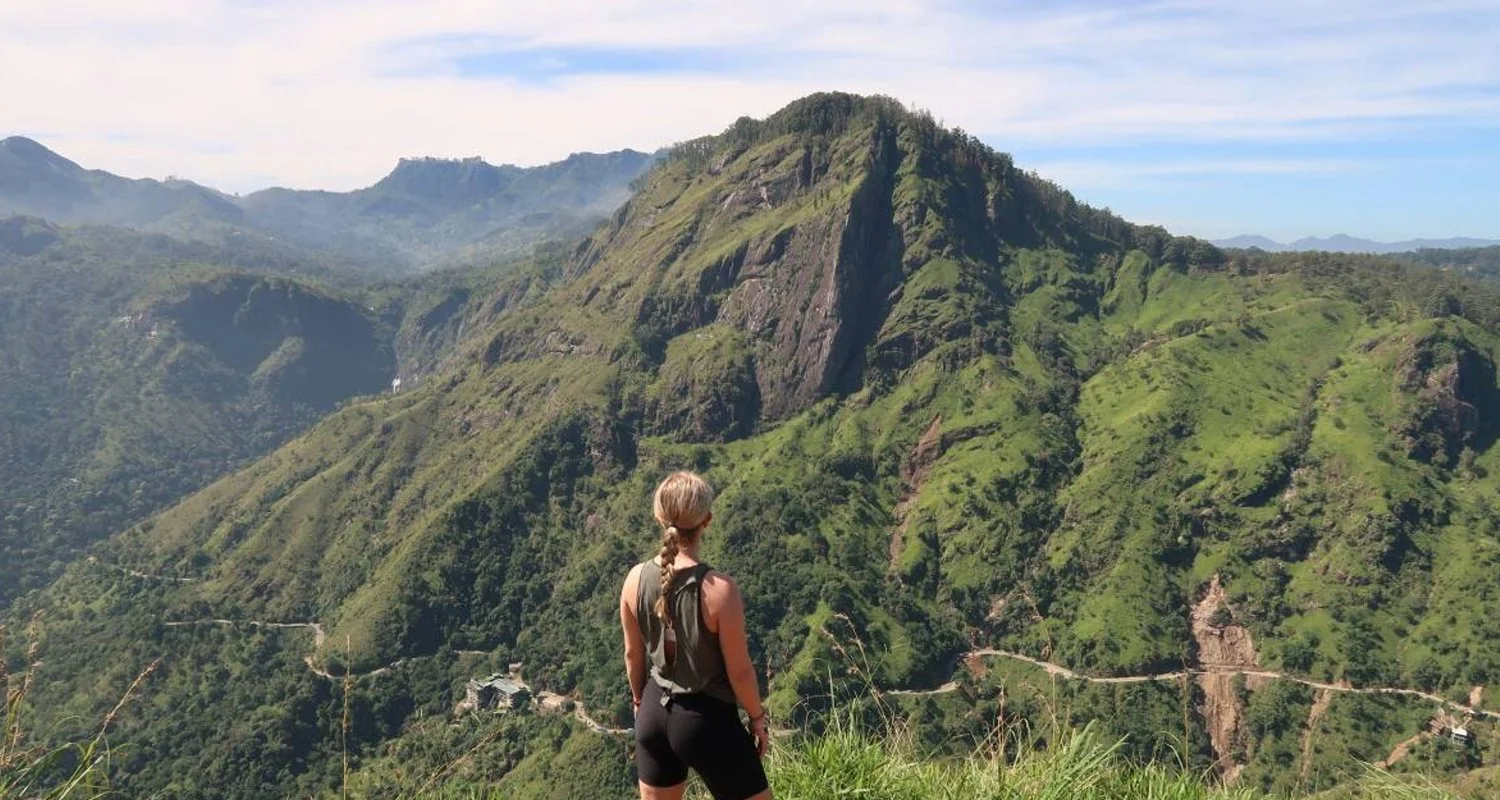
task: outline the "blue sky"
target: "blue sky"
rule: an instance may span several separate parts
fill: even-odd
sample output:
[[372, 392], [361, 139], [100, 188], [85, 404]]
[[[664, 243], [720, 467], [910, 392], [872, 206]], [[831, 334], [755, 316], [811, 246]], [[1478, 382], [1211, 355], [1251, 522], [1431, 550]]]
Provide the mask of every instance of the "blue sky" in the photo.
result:
[[340, 189], [368, 185], [407, 155], [482, 156], [494, 162], [542, 163], [579, 150], [646, 149], [720, 130], [740, 114], [763, 116], [805, 93], [828, 89], [888, 94], [969, 131], [1096, 204], [1185, 233], [1215, 237], [1251, 232], [1284, 239], [1341, 232], [1383, 240], [1460, 235], [1500, 239], [1500, 2], [1493, 0], [1261, 0], [1255, 3], [1202, 0], [987, 2], [976, 0], [637, 0], [500, 3], [481, 0], [55, 0], [0, 8], [0, 74], [12, 75], [0, 113], [0, 134], [27, 133], [81, 163], [134, 176], [180, 175], [236, 192], [272, 185]]

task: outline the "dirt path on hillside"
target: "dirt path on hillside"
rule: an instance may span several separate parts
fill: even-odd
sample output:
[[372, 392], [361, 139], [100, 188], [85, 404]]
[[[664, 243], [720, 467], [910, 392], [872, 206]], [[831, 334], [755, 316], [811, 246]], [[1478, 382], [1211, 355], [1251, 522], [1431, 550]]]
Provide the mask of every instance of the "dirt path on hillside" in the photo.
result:
[[[961, 655], [959, 665], [985, 658], [1002, 658], [1032, 665], [1052, 677], [1104, 685], [1116, 685], [1179, 680], [1188, 677], [1196, 679], [1208, 676], [1230, 678], [1240, 674], [1250, 681], [1287, 680], [1314, 688], [1320, 693], [1309, 716], [1309, 730], [1326, 709], [1333, 693], [1402, 695], [1429, 701], [1446, 710], [1500, 721], [1500, 712], [1487, 711], [1457, 703], [1427, 692], [1399, 687], [1354, 687], [1347, 684], [1332, 684], [1260, 668], [1205, 660], [1198, 668], [1161, 673], [1100, 677], [1083, 674], [1062, 665], [1014, 652], [993, 648], [975, 648]], [[326, 639], [326, 630], [317, 621], [293, 622], [207, 618], [162, 622], [167, 627], [185, 627], [203, 625], [243, 626], [273, 629], [303, 629], [313, 632], [314, 649], [321, 648]], [[1233, 640], [1225, 645], [1228, 649], [1209, 648], [1208, 653], [1216, 658], [1241, 661], [1254, 656], [1247, 633], [1242, 643]], [[575, 700], [574, 716], [593, 731], [613, 735], [627, 735], [634, 729], [605, 726], [592, 717], [584, 706]], [[948, 694], [958, 690], [957, 680], [951, 680], [931, 690], [897, 689], [883, 691], [886, 696], [922, 696]], [[332, 673], [317, 665], [311, 654], [302, 659], [312, 674], [331, 681], [343, 681], [346, 676]], [[364, 678], [384, 674], [418, 658], [404, 658], [367, 672], [350, 674], [349, 678]], [[1310, 744], [1304, 736], [1303, 749], [1304, 771], [1309, 757]], [[456, 651], [461, 655], [487, 655], [487, 651]], [[780, 736], [788, 735], [791, 731], [779, 730], [772, 733]], [[1472, 691], [1469, 700], [1477, 699]], [[1408, 740], [1407, 749], [1415, 742]], [[1233, 695], [1232, 682], [1228, 693]]]
[[1423, 731], [1397, 744], [1387, 756], [1376, 765], [1381, 769], [1388, 769], [1405, 758], [1413, 747], [1431, 737], [1429, 732]]
[[[321, 648], [326, 639], [326, 633], [320, 622], [281, 622], [258, 620], [233, 620], [221, 618], [208, 618], [196, 620], [170, 621], [162, 623], [168, 627], [185, 627], [203, 625], [243, 626], [278, 629], [310, 629], [314, 635], [314, 649]], [[313, 655], [303, 657], [304, 664], [314, 675], [330, 681], [338, 681], [379, 676], [420, 658], [402, 658], [380, 667], [361, 673], [335, 674], [318, 665]], [[613, 735], [624, 735], [633, 734], [633, 728], [623, 728], [607, 726], [594, 719], [582, 703], [574, 700], [574, 716], [592, 731]], [[473, 656], [488, 655], [488, 651], [474, 650], [457, 650], [455, 654]], [[523, 681], [518, 680], [530, 693], [533, 687]]]
[[1325, 689], [1318, 692], [1311, 707], [1301, 739], [1300, 746], [1301, 759], [1300, 776], [1303, 785], [1305, 785], [1310, 772], [1314, 739], [1318, 725], [1330, 706], [1333, 696], [1332, 692]]
[[243, 626], [283, 629], [307, 629], [312, 631], [314, 636], [314, 648], [321, 648], [326, 638], [326, 632], [320, 623], [314, 621], [304, 622], [280, 622], [256, 620], [234, 620], [219, 618], [180, 621], [169, 621], [162, 623], [168, 627], [185, 627], [203, 625]]
[[[313, 649], [321, 649], [326, 640], [326, 632], [321, 623], [313, 621], [305, 622], [282, 622], [259, 620], [234, 620], [219, 618], [163, 622], [166, 627], [183, 627], [203, 625], [245, 626], [278, 629], [305, 629], [313, 632]], [[308, 654], [302, 659], [307, 668], [316, 676], [332, 681], [373, 677], [387, 673], [413, 660], [412, 658], [402, 658], [380, 667], [365, 672], [353, 673], [332, 673], [318, 664], [313, 654]], [[487, 651], [454, 651], [460, 655], [487, 655]]]
[[892, 512], [896, 524], [892, 526], [889, 547], [889, 572], [896, 573], [908, 526], [907, 519], [910, 505], [918, 496], [934, 464], [941, 452], [941, 415], [936, 415], [921, 436], [901, 469], [903, 486], [901, 495]]
[[[307, 629], [313, 632], [314, 640], [313, 645], [314, 649], [321, 649], [325, 642], [327, 634], [321, 623], [315, 621], [303, 622], [281, 622], [258, 620], [234, 620], [219, 618], [208, 618], [198, 620], [170, 621], [162, 623], [168, 627], [184, 627], [202, 625], [247, 626], [280, 629]], [[357, 678], [380, 676], [417, 659], [411, 657], [401, 658], [383, 666], [362, 673], [335, 674], [318, 665], [313, 655], [308, 655], [303, 658], [304, 663], [312, 673], [325, 679], [337, 681], [346, 677]], [[455, 650], [455, 654], [461, 656], [482, 656], [489, 655], [489, 651], [479, 650]]]
[[1259, 666], [1249, 630], [1231, 621], [1221, 626], [1214, 624], [1216, 617], [1229, 615], [1230, 611], [1220, 577], [1215, 574], [1203, 599], [1192, 608], [1189, 625], [1197, 648], [1197, 659], [1200, 667], [1214, 667], [1195, 676], [1204, 698], [1199, 710], [1216, 756], [1216, 764], [1226, 784], [1234, 784], [1245, 766], [1236, 759], [1243, 720], [1242, 702], [1235, 689], [1235, 676]]
[[143, 580], [177, 583], [190, 583], [197, 582], [198, 578], [180, 577], [152, 574], [106, 562], [101, 561], [95, 556], [88, 556], [87, 561], [92, 564]]
[[612, 735], [633, 735], [635, 729], [612, 727], [606, 726], [598, 722], [590, 715], [582, 704], [574, 699], [574, 716], [592, 731]]
[[313, 656], [309, 655], [304, 657], [303, 662], [313, 674], [331, 681], [341, 681], [347, 678], [354, 679], [378, 676], [389, 672], [415, 659], [409, 658], [402, 658], [380, 667], [361, 673], [355, 673], [339, 674], [331, 673], [317, 664]]
[[956, 681], [949, 681], [933, 689], [925, 690], [920, 690], [900, 689], [885, 691], [880, 694], [887, 696], [923, 696], [947, 694], [958, 690], [958, 685]]

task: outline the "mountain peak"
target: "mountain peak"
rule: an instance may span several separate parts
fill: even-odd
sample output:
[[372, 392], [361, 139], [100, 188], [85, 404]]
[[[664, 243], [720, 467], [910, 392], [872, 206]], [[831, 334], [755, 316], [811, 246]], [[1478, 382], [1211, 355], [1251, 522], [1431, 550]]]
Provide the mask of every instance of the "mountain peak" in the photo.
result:
[[393, 171], [370, 189], [377, 191], [388, 191], [430, 200], [466, 204], [494, 195], [510, 184], [519, 168], [508, 166], [496, 167], [477, 155], [458, 159], [430, 157], [401, 158]]
[[23, 136], [11, 136], [0, 141], [0, 154], [25, 164], [45, 165], [55, 168], [73, 170], [81, 170], [77, 164], [51, 150], [33, 139]]
[[0, 147], [9, 150], [17, 148], [33, 148], [43, 150], [47, 149], [36, 141], [27, 137], [18, 135], [7, 137], [0, 141]]
[[[731, 387], [715, 397], [737, 397], [725, 406], [710, 398], [663, 410], [658, 419], [681, 419], [710, 407], [712, 417], [739, 420], [743, 426], [790, 417], [824, 398], [886, 384], [923, 359], [962, 361], [977, 353], [1000, 354], [1012, 344], [1005, 303], [1037, 286], [1036, 277], [1009, 273], [1012, 252], [1048, 250], [1122, 254], [1134, 247], [1167, 260], [1212, 264], [1222, 258], [1213, 248], [1129, 224], [1113, 214], [1083, 206], [1065, 191], [1016, 169], [1010, 157], [889, 98], [822, 92], [796, 101], [761, 121], [742, 116], [721, 135], [701, 137], [676, 146], [641, 184], [638, 193], [580, 251], [569, 271], [576, 304], [612, 317], [614, 323], [568, 333], [604, 352], [616, 345], [595, 333], [629, 328], [632, 343], [650, 358], [663, 358], [717, 335], [729, 338], [720, 363], [667, 364], [661, 369], [684, 377], [662, 396], [681, 397], [694, 381]], [[508, 333], [486, 355], [494, 361], [512, 357]]]
[[398, 160], [397, 169], [410, 168], [418, 168], [424, 166], [435, 166], [444, 167], [457, 165], [486, 166], [492, 166], [481, 156], [475, 156], [452, 158], [429, 156], [403, 157]]

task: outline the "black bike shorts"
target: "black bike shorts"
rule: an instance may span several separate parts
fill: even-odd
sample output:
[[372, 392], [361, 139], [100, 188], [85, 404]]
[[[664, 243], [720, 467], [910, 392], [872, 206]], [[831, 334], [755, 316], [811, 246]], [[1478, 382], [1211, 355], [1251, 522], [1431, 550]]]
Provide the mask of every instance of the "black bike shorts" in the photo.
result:
[[736, 706], [702, 694], [677, 695], [664, 706], [660, 687], [649, 678], [635, 722], [637, 768], [640, 781], [649, 786], [663, 788], [676, 786], [686, 781], [689, 768], [697, 772], [715, 800], [744, 800], [768, 789], [768, 781], [757, 753], [753, 737], [740, 721]]

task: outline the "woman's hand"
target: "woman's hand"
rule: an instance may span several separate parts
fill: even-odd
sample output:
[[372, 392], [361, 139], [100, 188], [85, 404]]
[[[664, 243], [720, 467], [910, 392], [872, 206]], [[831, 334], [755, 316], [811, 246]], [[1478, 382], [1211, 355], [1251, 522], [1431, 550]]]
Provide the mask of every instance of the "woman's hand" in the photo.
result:
[[762, 759], [766, 755], [770, 742], [767, 717], [764, 711], [758, 718], [750, 718], [750, 730], [755, 741], [757, 756]]

